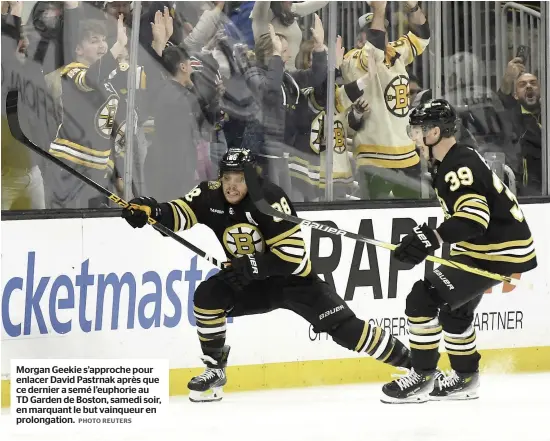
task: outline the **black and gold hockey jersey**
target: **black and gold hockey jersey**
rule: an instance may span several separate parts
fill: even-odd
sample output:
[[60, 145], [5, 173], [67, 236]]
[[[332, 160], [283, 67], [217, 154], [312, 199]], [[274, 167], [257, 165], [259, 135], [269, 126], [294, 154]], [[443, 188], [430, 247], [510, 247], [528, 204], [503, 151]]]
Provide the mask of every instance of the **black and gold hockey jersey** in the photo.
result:
[[[268, 216], [258, 211], [248, 196], [236, 205], [229, 204], [224, 197], [221, 183], [217, 181], [204, 181], [181, 198], [161, 204], [162, 214], [157, 220], [175, 232], [188, 229], [199, 223], [207, 226], [213, 230], [223, 247], [228, 259], [254, 253], [262, 258], [262, 266], [267, 269], [270, 276], [294, 276], [305, 277], [314, 275], [304, 239], [301, 227], [279, 218]], [[266, 200], [281, 212], [297, 215], [288, 197], [280, 187], [270, 183], [265, 183], [263, 189]]]
[[534, 243], [528, 224], [515, 196], [490, 168], [482, 157], [472, 147], [456, 144], [449, 151], [434, 171], [432, 184], [445, 215], [445, 220], [437, 229], [443, 241], [453, 244], [451, 248], [451, 256], [467, 256], [476, 260], [480, 267], [489, 271], [504, 274], [522, 273], [535, 268], [537, 264]]
[[84, 64], [76, 62], [70, 63], [61, 69], [61, 98], [62, 116], [56, 139], [49, 145], [51, 154], [68, 162], [74, 167], [88, 174], [94, 170], [105, 171], [108, 167], [112, 169], [111, 150], [113, 145], [112, 132], [119, 101], [119, 97], [116, 91], [108, 81], [109, 74], [119, 66], [109, 50], [101, 59], [89, 67]]

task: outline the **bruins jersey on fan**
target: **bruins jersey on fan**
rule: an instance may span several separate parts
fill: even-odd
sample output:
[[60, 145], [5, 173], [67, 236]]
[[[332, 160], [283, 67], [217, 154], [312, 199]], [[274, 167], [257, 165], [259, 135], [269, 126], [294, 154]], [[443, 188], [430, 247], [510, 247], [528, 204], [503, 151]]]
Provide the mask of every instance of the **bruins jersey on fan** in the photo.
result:
[[[56, 139], [50, 144], [50, 153], [70, 163], [70, 165], [88, 173], [98, 170], [104, 172], [108, 167], [112, 169], [111, 151], [113, 143], [111, 135], [118, 107], [119, 97], [112, 85], [108, 81], [108, 76], [118, 65], [109, 50], [101, 59], [89, 67], [82, 63], [74, 62], [64, 66], [61, 70], [61, 99], [62, 115]], [[103, 174], [95, 172], [100, 177]]]
[[[429, 43], [429, 39], [423, 39], [410, 32], [383, 48], [383, 33], [379, 31], [369, 31], [369, 40], [362, 49], [355, 49], [346, 54], [341, 67], [342, 74], [346, 83], [359, 79], [372, 69], [373, 76], [369, 81], [363, 95], [370, 105], [372, 111], [362, 127], [354, 136], [354, 153], [359, 167], [369, 165], [395, 169], [411, 167], [419, 163], [419, 159], [414, 146], [407, 134], [409, 106], [409, 82], [406, 66], [412, 62], [416, 56], [421, 55]], [[343, 94], [337, 93], [337, 110], [341, 111], [351, 105]], [[376, 32], [380, 33], [381, 46], [371, 38], [371, 35]], [[369, 53], [375, 58], [369, 62]]]
[[[317, 91], [312, 88], [302, 90], [300, 99], [296, 109], [296, 132], [293, 144], [295, 148], [289, 159], [290, 175], [293, 179], [293, 184], [299, 185], [304, 193], [312, 193], [312, 197], [318, 197], [319, 190], [325, 188], [326, 184], [325, 170], [326, 150], [325, 130], [326, 114], [325, 107], [326, 103], [326, 88]], [[343, 185], [351, 185], [353, 181], [353, 172], [350, 160], [347, 154], [347, 122], [345, 113], [335, 113], [334, 122], [333, 173], [333, 183]]]
[[444, 241], [453, 244], [451, 248], [451, 256], [467, 256], [476, 260], [479, 267], [494, 272], [504, 274], [521, 273], [537, 267], [534, 243], [528, 224], [515, 196], [490, 168], [481, 156], [472, 148], [456, 143], [445, 156], [434, 173], [433, 185], [446, 219], [436, 230]]
[[[126, 128], [127, 106], [127, 90], [129, 70], [129, 64], [124, 62], [119, 64], [117, 69], [112, 71], [108, 78], [109, 82], [113, 87], [120, 98], [115, 120], [113, 122], [113, 126], [111, 135], [114, 137], [114, 153], [115, 173], [121, 177], [124, 170], [124, 162], [126, 147]], [[146, 88], [146, 75], [143, 66], [138, 66], [135, 73], [136, 79], [136, 87], [140, 92]], [[135, 121], [138, 121], [138, 113], [134, 108]]]
[[[258, 211], [248, 196], [237, 205], [230, 205], [224, 197], [221, 183], [217, 181], [204, 181], [183, 197], [172, 201], [160, 204], [162, 211], [160, 222], [175, 232], [188, 229], [199, 223], [211, 228], [224, 248], [226, 255], [229, 259], [247, 254], [257, 253], [263, 255], [263, 265], [272, 275], [305, 277], [314, 275], [300, 226], [281, 219], [268, 216]], [[282, 189], [274, 184], [266, 183], [263, 189], [266, 200], [281, 212], [297, 215], [289, 199]]]

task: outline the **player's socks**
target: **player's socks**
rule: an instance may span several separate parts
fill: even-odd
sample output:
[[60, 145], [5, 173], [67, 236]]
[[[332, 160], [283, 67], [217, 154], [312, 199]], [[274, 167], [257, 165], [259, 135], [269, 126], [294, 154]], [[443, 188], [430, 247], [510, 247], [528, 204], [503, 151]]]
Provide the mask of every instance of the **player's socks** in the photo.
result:
[[194, 306], [194, 315], [196, 319], [197, 332], [202, 346], [212, 348], [212, 350], [218, 349], [220, 350], [224, 345], [226, 333], [226, 312], [222, 309], [205, 309]]
[[387, 364], [398, 367], [410, 368], [410, 351], [403, 343], [391, 334], [380, 327], [372, 325], [360, 319], [353, 317], [342, 323], [335, 329], [330, 332], [335, 342], [351, 350], [358, 352], [364, 352], [376, 359]]
[[369, 323], [365, 323], [363, 332], [356, 348], [357, 352], [365, 352], [378, 360], [396, 367], [402, 367], [406, 368], [410, 367], [410, 351], [403, 343], [391, 334], [380, 327], [370, 325]]

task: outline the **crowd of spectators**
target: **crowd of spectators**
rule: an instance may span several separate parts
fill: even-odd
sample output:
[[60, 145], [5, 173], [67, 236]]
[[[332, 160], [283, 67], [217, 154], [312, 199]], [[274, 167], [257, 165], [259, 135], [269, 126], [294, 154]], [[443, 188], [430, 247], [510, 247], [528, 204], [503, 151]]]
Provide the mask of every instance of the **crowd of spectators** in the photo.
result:
[[[284, 188], [294, 201], [323, 201], [325, 192], [326, 131], [327, 113], [334, 112], [333, 182], [335, 199], [419, 198], [423, 173], [419, 156], [406, 131], [409, 109], [432, 97], [432, 91], [410, 72], [410, 65], [430, 44], [430, 26], [418, 1], [405, 1], [406, 32], [390, 43], [387, 28], [397, 19], [385, 2], [369, 2], [371, 12], [359, 17], [354, 48], [345, 49], [340, 35], [336, 41], [335, 102], [327, 102], [328, 56], [326, 24], [319, 18], [328, 1], [280, 2], [141, 2], [139, 20], [134, 19], [134, 2], [36, 1], [26, 15], [24, 2], [2, 2], [2, 210], [29, 209], [105, 208], [111, 202], [65, 171], [34, 154], [11, 136], [5, 116], [5, 102], [8, 91], [19, 91], [19, 124], [29, 140], [120, 196], [148, 195], [162, 201], [182, 196], [201, 180], [217, 180], [217, 161], [229, 147], [245, 146], [257, 154], [263, 175]], [[476, 83], [476, 58], [468, 52], [455, 53], [446, 64], [451, 70], [445, 74], [444, 97], [457, 107], [460, 117], [460, 138], [485, 154], [503, 153], [506, 166], [513, 172], [518, 196], [542, 194], [541, 92], [536, 72], [526, 72], [525, 60], [518, 56], [509, 62], [498, 92]], [[130, 101], [129, 76], [135, 76], [135, 93]], [[139, 43], [135, 55], [130, 42], [137, 31]], [[132, 176], [130, 189], [125, 188], [127, 170]], [[132, 114], [135, 124], [129, 129], [125, 121]], [[138, 68], [129, 68], [134, 57]]]

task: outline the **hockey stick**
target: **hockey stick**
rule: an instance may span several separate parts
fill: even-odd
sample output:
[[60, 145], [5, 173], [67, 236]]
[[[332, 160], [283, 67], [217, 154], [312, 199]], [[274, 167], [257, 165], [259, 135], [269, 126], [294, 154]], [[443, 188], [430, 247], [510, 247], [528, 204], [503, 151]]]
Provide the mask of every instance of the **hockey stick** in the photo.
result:
[[[18, 91], [12, 91], [8, 93], [6, 100], [6, 114], [9, 128], [13, 137], [18, 141], [38, 154], [54, 163], [77, 178], [81, 180], [102, 194], [106, 196], [112, 201], [123, 208], [127, 208], [130, 204], [114, 194], [94, 181], [66, 164], [57, 158], [33, 143], [26, 137], [22, 131], [19, 123], [17, 110], [18, 102]], [[214, 257], [209, 255], [194, 245], [184, 239], [168, 228], [149, 217], [148, 222], [151, 226], [161, 233], [172, 238], [199, 256], [203, 258], [219, 268], [223, 268], [222, 262]]]
[[[271, 206], [264, 198], [260, 183], [255, 169], [248, 166], [245, 169], [245, 178], [250, 196], [254, 204], [258, 209], [262, 213], [276, 218], [280, 218], [299, 225], [305, 226], [331, 234], [348, 238], [393, 251], [398, 246], [393, 244], [384, 242], [354, 233], [297, 217], [280, 211]], [[515, 279], [511, 277], [490, 272], [454, 261], [448, 260], [434, 256], [428, 255], [426, 259], [435, 263], [458, 269], [495, 280], [517, 286], [524, 286], [530, 289], [534, 289], [531, 283]]]

